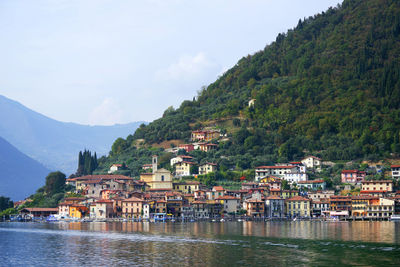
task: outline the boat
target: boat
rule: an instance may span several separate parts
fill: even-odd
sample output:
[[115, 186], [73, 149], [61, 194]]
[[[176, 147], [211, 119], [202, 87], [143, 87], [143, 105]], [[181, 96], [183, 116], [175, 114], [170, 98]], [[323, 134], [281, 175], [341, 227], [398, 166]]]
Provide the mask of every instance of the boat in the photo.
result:
[[58, 222], [59, 221], [59, 217], [54, 215], [51, 215], [47, 217], [46, 220], [48, 222]]
[[400, 214], [393, 214], [392, 216], [391, 214], [390, 220], [395, 221], [400, 221]]

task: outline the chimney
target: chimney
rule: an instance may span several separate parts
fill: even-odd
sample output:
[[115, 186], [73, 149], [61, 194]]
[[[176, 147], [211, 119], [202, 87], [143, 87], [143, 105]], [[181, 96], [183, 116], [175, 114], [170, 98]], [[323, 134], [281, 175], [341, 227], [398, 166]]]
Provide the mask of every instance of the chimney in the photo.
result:
[[152, 170], [154, 174], [157, 170], [157, 155], [153, 155], [152, 158]]

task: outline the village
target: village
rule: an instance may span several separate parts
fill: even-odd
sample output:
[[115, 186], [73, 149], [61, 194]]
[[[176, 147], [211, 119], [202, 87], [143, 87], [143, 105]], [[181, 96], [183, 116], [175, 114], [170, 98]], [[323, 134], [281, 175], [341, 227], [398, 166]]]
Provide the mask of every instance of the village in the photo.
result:
[[[379, 180], [367, 180], [365, 171], [350, 169], [341, 171], [341, 186], [328, 189], [323, 179], [310, 180], [307, 173], [311, 171], [318, 174], [324, 163], [322, 159], [315, 156], [308, 156], [296, 162], [280, 163], [269, 166], [259, 166], [255, 168], [254, 180], [242, 180], [239, 189], [234, 190], [218, 185], [209, 187], [196, 180], [197, 174], [191, 173], [192, 165], [196, 164], [191, 156], [177, 155], [169, 160], [175, 171], [173, 172], [164, 168], [158, 168], [158, 157], [154, 155], [151, 163], [142, 165], [143, 171], [138, 178], [113, 173], [120, 169], [122, 164], [113, 164], [106, 175], [88, 175], [66, 179], [66, 184], [73, 186], [76, 196], [67, 198], [55, 208], [24, 208], [20, 210], [20, 216], [33, 219], [51, 216], [52, 220], [68, 220], [102, 221], [111, 220], [156, 221], [186, 221], [209, 220], [215, 221], [236, 220], [295, 220], [308, 219], [331, 220], [379, 220], [400, 219], [400, 191], [396, 191], [394, 181], [400, 178], [400, 165], [391, 165], [391, 179]], [[219, 146], [210, 142], [223, 136], [216, 130], [200, 130], [191, 132], [193, 143], [181, 145], [175, 149], [175, 153], [182, 149], [189, 152], [198, 149], [206, 152]], [[217, 163], [207, 162], [198, 166], [198, 176], [215, 172], [218, 168]], [[193, 177], [190, 181], [181, 177]], [[349, 189], [357, 189], [351, 193]], [[20, 201], [17, 205], [24, 204]]]

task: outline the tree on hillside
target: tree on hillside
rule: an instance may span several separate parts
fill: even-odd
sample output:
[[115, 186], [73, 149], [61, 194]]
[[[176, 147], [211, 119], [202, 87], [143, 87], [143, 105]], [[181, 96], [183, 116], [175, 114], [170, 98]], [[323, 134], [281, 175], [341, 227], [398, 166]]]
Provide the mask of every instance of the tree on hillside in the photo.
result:
[[0, 212], [9, 208], [12, 208], [13, 206], [13, 201], [10, 200], [10, 198], [2, 196], [0, 196]]
[[75, 176], [79, 176], [92, 174], [95, 169], [96, 169], [98, 165], [97, 156], [96, 151], [92, 157], [92, 153], [88, 150], [83, 151], [85, 152], [80, 151], [79, 153], [78, 160], [78, 168]]
[[45, 192], [46, 193], [51, 195], [62, 192], [65, 186], [66, 179], [66, 175], [63, 173], [59, 171], [55, 172], [51, 172], [46, 178], [46, 182], [44, 190]]

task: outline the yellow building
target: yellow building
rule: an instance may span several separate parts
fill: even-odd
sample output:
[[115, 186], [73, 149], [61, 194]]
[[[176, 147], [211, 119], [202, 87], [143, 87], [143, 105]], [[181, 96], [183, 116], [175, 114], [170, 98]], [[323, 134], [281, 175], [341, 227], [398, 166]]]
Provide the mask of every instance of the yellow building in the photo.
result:
[[283, 190], [282, 193], [282, 197], [283, 199], [287, 199], [293, 197], [298, 196], [298, 191], [296, 190]]
[[173, 188], [172, 181], [172, 177], [171, 172], [163, 168], [159, 169], [157, 167], [157, 156], [153, 156], [152, 161], [152, 168], [153, 172], [151, 173], [142, 173], [140, 176], [140, 180], [145, 182], [150, 188], [151, 189], [171, 189]]
[[351, 202], [352, 208], [351, 207], [353, 217], [366, 217], [368, 212], [368, 207], [375, 199], [375, 201], [380, 199], [378, 197], [368, 196], [354, 196], [351, 198]]
[[285, 200], [286, 212], [287, 215], [291, 217], [310, 217], [311, 215], [311, 210], [310, 199], [299, 196], [295, 196]]
[[71, 204], [69, 208], [69, 216], [72, 218], [79, 218], [79, 219], [86, 216], [87, 215], [89, 210], [86, 206], [78, 204]]
[[213, 172], [217, 170], [217, 164], [213, 163], [208, 163], [208, 162], [199, 166], [199, 174], [202, 175], [207, 174]]
[[185, 181], [187, 182], [174, 183], [174, 185], [173, 187], [175, 191], [177, 191], [181, 192], [185, 194], [189, 194], [193, 193], [198, 190], [199, 190], [200, 182], [196, 181]]
[[176, 176], [189, 176], [191, 175], [191, 171], [190, 170], [193, 165], [195, 165], [195, 163], [187, 161], [182, 161], [175, 164], [175, 172]]

